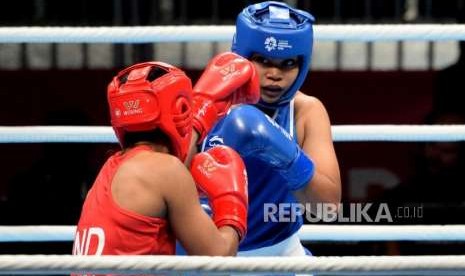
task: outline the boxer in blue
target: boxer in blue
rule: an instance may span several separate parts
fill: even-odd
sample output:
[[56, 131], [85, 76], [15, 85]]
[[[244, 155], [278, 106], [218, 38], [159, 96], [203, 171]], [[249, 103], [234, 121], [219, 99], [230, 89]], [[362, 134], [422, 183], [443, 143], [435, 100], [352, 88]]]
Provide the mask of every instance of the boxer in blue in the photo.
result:
[[236, 31], [233, 41], [232, 51], [250, 60], [255, 66], [259, 75], [261, 99], [256, 105], [242, 105], [231, 109], [227, 115], [216, 124], [203, 141], [201, 150], [206, 150], [219, 144], [223, 144], [233, 147], [242, 157], [246, 165], [249, 182], [249, 212], [248, 221], [249, 229], [245, 239], [240, 245], [240, 256], [283, 256], [308, 254], [296, 234], [303, 223], [302, 215], [298, 213], [295, 218], [281, 220], [283, 214], [276, 213], [274, 218], [267, 214], [266, 206], [275, 206], [279, 212], [281, 207], [302, 204], [330, 203], [339, 204], [341, 195], [341, 188], [339, 168], [333, 145], [329, 116], [322, 102], [299, 91], [307, 75], [310, 65], [313, 42], [313, 16], [304, 11], [293, 8], [282, 2], [269, 1], [248, 6], [237, 16]]

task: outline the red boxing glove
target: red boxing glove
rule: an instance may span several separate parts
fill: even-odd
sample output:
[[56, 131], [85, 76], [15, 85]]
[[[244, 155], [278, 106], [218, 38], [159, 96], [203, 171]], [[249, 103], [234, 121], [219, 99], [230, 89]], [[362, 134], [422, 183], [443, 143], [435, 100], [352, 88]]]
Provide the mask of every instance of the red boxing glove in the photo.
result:
[[205, 152], [202, 152], [194, 156], [191, 165], [191, 173], [196, 183], [198, 189], [208, 197], [212, 207], [213, 215], [213, 220], [218, 228], [227, 225], [235, 228], [238, 233], [240, 240], [244, 239], [247, 229], [248, 196], [247, 187], [247, 176], [244, 163], [238, 153], [231, 148], [226, 146], [216, 146]]
[[260, 90], [259, 77], [253, 64], [248, 60], [232, 52], [226, 52], [217, 55], [210, 61], [203, 73], [193, 88], [194, 97], [193, 104], [194, 118], [193, 125], [195, 129], [199, 134], [199, 141], [200, 143], [216, 122], [216, 121], [226, 114], [231, 105], [242, 103], [257, 103], [260, 97]]

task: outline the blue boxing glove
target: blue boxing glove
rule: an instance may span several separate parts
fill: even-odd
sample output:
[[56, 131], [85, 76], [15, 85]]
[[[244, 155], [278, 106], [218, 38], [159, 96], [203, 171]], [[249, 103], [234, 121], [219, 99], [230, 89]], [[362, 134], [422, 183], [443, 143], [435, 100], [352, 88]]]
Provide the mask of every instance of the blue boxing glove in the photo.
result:
[[273, 120], [255, 107], [248, 105], [242, 105], [232, 109], [228, 115], [216, 125], [214, 133], [218, 132], [222, 134], [224, 144], [234, 148], [244, 158], [250, 156], [254, 156], [267, 163], [278, 171], [287, 181], [288, 188], [293, 191], [298, 190], [306, 186], [313, 176], [314, 172], [314, 163], [303, 151], [286, 131]]

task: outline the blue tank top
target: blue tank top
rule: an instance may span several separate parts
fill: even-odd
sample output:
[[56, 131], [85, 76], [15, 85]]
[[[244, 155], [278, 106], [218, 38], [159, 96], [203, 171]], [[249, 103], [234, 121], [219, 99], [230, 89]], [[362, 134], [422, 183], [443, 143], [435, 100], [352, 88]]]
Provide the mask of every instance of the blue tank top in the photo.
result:
[[[289, 209], [292, 203], [297, 203], [296, 199], [289, 191], [281, 175], [265, 162], [253, 156], [249, 156], [244, 159], [248, 175], [249, 206], [248, 219], [248, 231], [245, 239], [241, 242], [239, 251], [250, 250], [273, 245], [279, 243], [298, 231], [303, 223], [302, 215], [298, 215], [293, 219], [286, 219], [285, 222], [274, 221], [268, 217], [268, 219], [264, 216], [270, 212], [265, 210], [266, 206], [275, 206], [279, 208], [280, 204], [285, 209]], [[282, 127], [289, 132], [295, 141], [297, 142], [294, 120], [294, 101], [289, 102], [291, 103], [278, 108], [272, 118]], [[224, 117], [215, 126], [210, 132], [205, 139], [202, 147], [202, 151], [207, 150], [215, 145], [220, 144], [225, 134], [221, 132]]]

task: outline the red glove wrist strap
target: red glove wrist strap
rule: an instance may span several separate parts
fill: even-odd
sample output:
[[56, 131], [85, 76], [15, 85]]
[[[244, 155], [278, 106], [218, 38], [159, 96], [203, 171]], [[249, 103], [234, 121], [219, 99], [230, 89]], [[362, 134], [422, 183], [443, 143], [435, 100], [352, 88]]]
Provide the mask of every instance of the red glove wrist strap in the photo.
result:
[[198, 143], [201, 143], [212, 127], [216, 122], [218, 118], [217, 110], [212, 101], [205, 99], [201, 99], [195, 100], [194, 98], [193, 124], [193, 128], [197, 131], [199, 135], [199, 139]]

